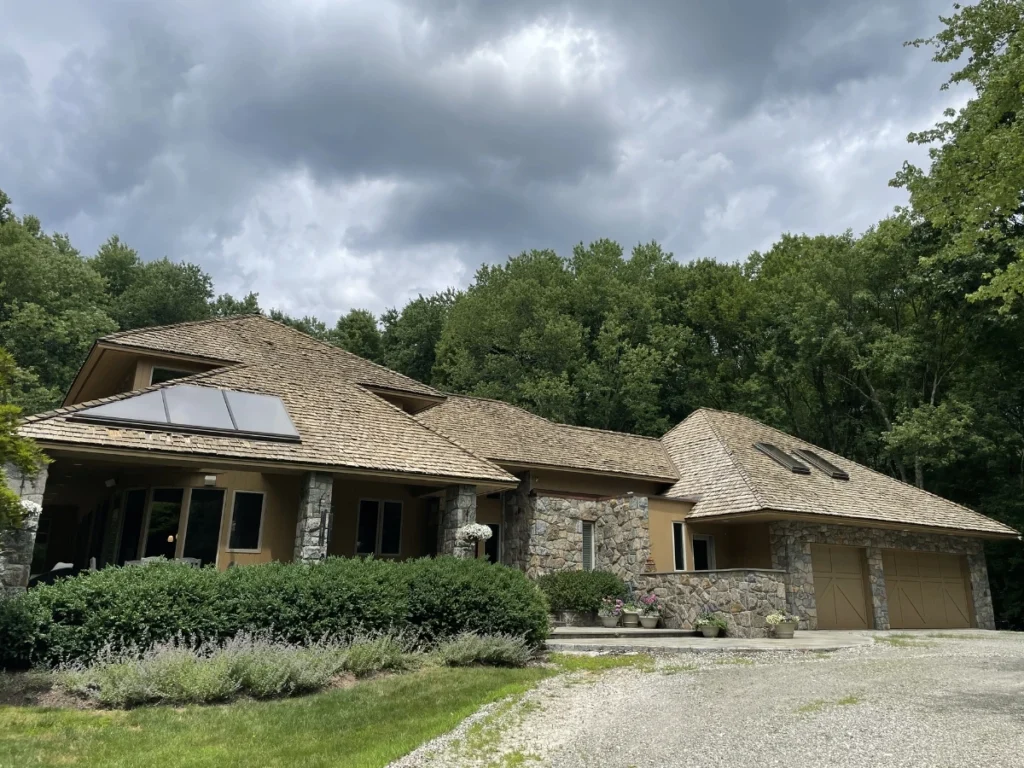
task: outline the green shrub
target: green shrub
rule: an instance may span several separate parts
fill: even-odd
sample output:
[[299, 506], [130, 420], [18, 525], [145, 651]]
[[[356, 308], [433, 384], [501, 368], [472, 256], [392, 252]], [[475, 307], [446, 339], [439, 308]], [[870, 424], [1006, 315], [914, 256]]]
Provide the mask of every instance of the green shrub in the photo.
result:
[[414, 644], [400, 636], [388, 633], [372, 637], [361, 637], [353, 640], [344, 655], [341, 668], [357, 677], [362, 677], [384, 671], [401, 671], [414, 667], [417, 660]]
[[601, 606], [602, 598], [606, 596], [624, 597], [627, 591], [625, 583], [617, 575], [603, 571], [594, 571], [575, 570], [558, 572], [539, 577], [537, 584], [547, 597], [552, 611], [567, 611], [596, 612]]
[[519, 667], [524, 666], [533, 658], [533, 650], [524, 638], [508, 635], [481, 635], [474, 633], [463, 633], [457, 636], [440, 642], [432, 654], [442, 665], [456, 667], [476, 665]]
[[283, 642], [308, 644], [324, 638], [344, 640], [369, 634], [397, 633], [429, 642], [466, 631], [524, 636], [531, 645], [541, 643], [548, 633], [546, 599], [520, 571], [479, 560], [440, 558], [402, 562], [368, 559], [331, 558], [315, 565], [278, 563], [234, 568], [221, 572], [211, 568], [196, 569], [171, 563], [104, 569], [36, 587], [11, 600], [0, 601], [0, 669], [91, 661], [104, 649], [144, 649], [180, 635], [203, 641], [219, 642], [243, 632], [265, 634]]

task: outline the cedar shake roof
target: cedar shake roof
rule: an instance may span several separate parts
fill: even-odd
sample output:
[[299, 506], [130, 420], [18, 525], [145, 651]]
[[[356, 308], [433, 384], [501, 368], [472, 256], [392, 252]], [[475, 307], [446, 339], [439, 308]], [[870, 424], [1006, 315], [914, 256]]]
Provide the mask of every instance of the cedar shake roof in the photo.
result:
[[445, 401], [418, 415], [421, 421], [456, 439], [479, 455], [503, 464], [523, 466], [544, 466], [640, 477], [668, 482], [676, 481], [679, 475], [665, 447], [655, 438], [556, 423], [508, 403], [483, 398], [449, 395]]
[[[933, 527], [1000, 535], [1017, 535], [1014, 529], [962, 506], [878, 472], [741, 415], [709, 409], [698, 409], [661, 439], [679, 468], [679, 479], [666, 495], [670, 497], [700, 497], [689, 517], [713, 517], [746, 512], [769, 511], [824, 515], [859, 521]], [[809, 449], [849, 474], [849, 480], [836, 480], [811, 465], [809, 476], [793, 473], [753, 447], [756, 442], [770, 443], [792, 455], [793, 449]]]
[[[20, 433], [43, 442], [124, 450], [152, 451], [379, 471], [512, 484], [517, 478], [360, 386], [365, 385], [438, 396], [433, 389], [263, 317], [253, 315], [114, 334], [103, 341], [125, 346], [238, 361], [231, 365], [134, 392], [80, 404], [27, 418]], [[87, 423], [67, 418], [78, 411], [154, 389], [184, 383], [272, 395], [282, 399], [302, 439], [296, 443]]]

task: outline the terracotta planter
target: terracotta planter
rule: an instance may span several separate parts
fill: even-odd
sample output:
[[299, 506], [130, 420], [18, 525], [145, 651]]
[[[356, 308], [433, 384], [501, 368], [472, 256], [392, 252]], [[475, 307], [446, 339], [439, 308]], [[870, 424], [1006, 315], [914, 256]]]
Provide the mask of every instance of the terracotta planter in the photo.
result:
[[774, 631], [774, 636], [779, 639], [790, 639], [794, 637], [794, 633], [797, 627], [796, 622], [783, 622], [776, 625]]
[[717, 637], [719, 633], [720, 629], [718, 626], [710, 625], [706, 625], [699, 628], [704, 637], [711, 638]]
[[609, 628], [613, 628], [618, 626], [619, 620], [619, 616], [613, 615], [608, 616], [600, 616], [601, 622], [603, 627]]
[[622, 623], [624, 627], [636, 628], [639, 624], [639, 614], [635, 612], [623, 612], [622, 617]]
[[660, 620], [660, 615], [640, 615], [640, 622], [643, 628], [648, 629], [652, 629], [656, 628]]

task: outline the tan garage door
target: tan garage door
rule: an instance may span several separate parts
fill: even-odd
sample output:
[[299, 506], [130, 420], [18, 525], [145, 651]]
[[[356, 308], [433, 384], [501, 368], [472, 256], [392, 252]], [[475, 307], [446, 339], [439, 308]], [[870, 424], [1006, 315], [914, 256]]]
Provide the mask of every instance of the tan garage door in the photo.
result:
[[963, 628], [971, 626], [965, 560], [964, 556], [886, 549], [882, 552], [891, 628]]
[[860, 548], [812, 544], [811, 549], [818, 622], [818, 629], [867, 629], [870, 623], [869, 601], [866, 599], [864, 557], [864, 550]]

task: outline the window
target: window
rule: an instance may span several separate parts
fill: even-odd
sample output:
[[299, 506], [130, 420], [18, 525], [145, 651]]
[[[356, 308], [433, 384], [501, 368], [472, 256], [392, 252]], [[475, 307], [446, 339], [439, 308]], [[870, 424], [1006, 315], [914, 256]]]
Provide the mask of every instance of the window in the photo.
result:
[[242, 551], [259, 552], [261, 547], [261, 531], [264, 503], [264, 494], [259, 492], [252, 492], [236, 491], [234, 495], [228, 549], [232, 551]]
[[356, 554], [386, 556], [399, 556], [401, 551], [402, 502], [364, 499], [360, 501], [357, 528]]
[[225, 494], [224, 489], [208, 488], [192, 488], [189, 495], [188, 514], [181, 550], [181, 557], [199, 560], [200, 565], [216, 563], [219, 546], [221, 525]]
[[673, 522], [674, 567], [674, 570], [679, 571], [686, 570], [686, 563], [684, 555], [685, 547], [685, 541], [684, 524], [681, 522]]
[[154, 367], [151, 372], [151, 378], [150, 385], [154, 385], [191, 375], [191, 372], [161, 367]]
[[589, 571], [594, 569], [594, 523], [585, 521], [582, 524], [583, 551], [582, 555], [583, 569]]
[[716, 569], [715, 558], [714, 537], [710, 535], [695, 534], [692, 538], [693, 552], [693, 566], [692, 570], [698, 571], [705, 570], [712, 570]]
[[177, 541], [184, 494], [184, 488], [153, 489], [148, 519], [143, 557], [163, 556], [172, 560], [176, 555]]
[[116, 560], [116, 565], [123, 565], [126, 561], [137, 559], [144, 516], [147, 494], [147, 489], [132, 489], [125, 494], [123, 509], [123, 519], [120, 543]]

